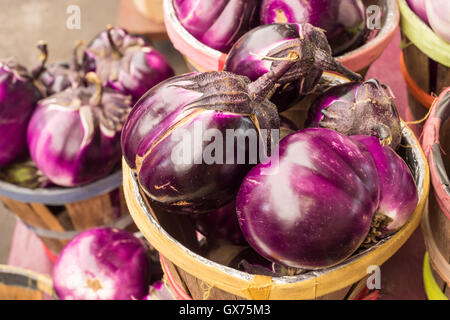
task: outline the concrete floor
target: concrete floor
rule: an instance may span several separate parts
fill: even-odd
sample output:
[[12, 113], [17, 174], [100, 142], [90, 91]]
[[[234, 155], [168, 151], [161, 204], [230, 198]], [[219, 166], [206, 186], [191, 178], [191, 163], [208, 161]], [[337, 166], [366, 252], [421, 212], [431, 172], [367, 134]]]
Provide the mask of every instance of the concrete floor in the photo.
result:
[[[13, 57], [28, 68], [35, 66], [38, 61], [39, 54], [36, 45], [39, 40], [47, 41], [49, 52], [49, 63], [57, 61], [64, 61], [69, 58], [75, 41], [82, 40], [88, 42], [108, 24], [117, 25], [119, 5], [120, 0], [0, 0], [0, 59]], [[15, 217], [0, 204], [0, 264], [7, 262], [11, 237], [16, 221]], [[166, 54], [177, 73], [186, 73], [186, 67], [180, 55], [176, 52], [168, 41], [159, 41], [154, 44], [156, 48]], [[80, 9], [80, 29], [69, 29], [66, 24], [71, 15], [67, 10], [70, 5], [77, 5]]]

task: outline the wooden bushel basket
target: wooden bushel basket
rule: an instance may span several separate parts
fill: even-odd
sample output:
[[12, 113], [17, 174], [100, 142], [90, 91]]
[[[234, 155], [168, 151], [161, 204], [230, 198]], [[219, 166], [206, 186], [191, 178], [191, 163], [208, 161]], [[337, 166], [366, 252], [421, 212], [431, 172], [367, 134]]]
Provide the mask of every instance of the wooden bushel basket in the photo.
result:
[[55, 187], [43, 189], [26, 189], [0, 180], [0, 199], [6, 207], [38, 235], [46, 247], [50, 250], [50, 254], [58, 254], [67, 242], [79, 232], [95, 227], [106, 226], [111, 226], [124, 229], [134, 224], [128, 212], [121, 187], [122, 179], [122, 173], [119, 171], [82, 187], [66, 188]]
[[44, 298], [54, 298], [55, 296], [53, 289], [52, 279], [48, 276], [40, 274], [27, 270], [6, 265], [0, 265], [0, 300], [44, 300]]
[[[164, 20], [169, 37], [174, 46], [184, 57], [190, 70], [195, 71], [213, 71], [222, 70], [228, 55], [203, 44], [190, 34], [181, 24], [177, 18], [175, 12], [173, 5], [173, 0], [164, 0]], [[382, 53], [392, 39], [399, 23], [400, 16], [396, 0], [363, 0], [364, 4], [368, 6], [372, 4], [376, 4], [380, 6], [382, 15], [381, 18], [381, 28], [373, 39], [360, 47], [345, 54], [337, 57], [343, 64], [350, 69], [365, 75], [370, 66]]]
[[[186, 215], [168, 214], [149, 202], [139, 185], [136, 176], [123, 160], [123, 180], [124, 192], [127, 204], [134, 221], [145, 237], [162, 257], [163, 269], [171, 282], [176, 284], [175, 290], [179, 296], [184, 294], [195, 299], [308, 299], [350, 299], [367, 284], [361, 280], [368, 276], [368, 267], [374, 265], [380, 266], [396, 252], [407, 240], [420, 223], [429, 192], [429, 176], [428, 165], [419, 143], [410, 129], [403, 124], [403, 134], [402, 145], [409, 147], [402, 148], [400, 153], [410, 167], [418, 187], [419, 202], [409, 221], [396, 233], [373, 246], [356, 254], [337, 266], [295, 276], [274, 277], [250, 274], [224, 265], [219, 262], [227, 259], [226, 254], [214, 254], [202, 252], [194, 230]], [[233, 247], [225, 253], [230, 253]]]
[[434, 102], [430, 116], [424, 127], [423, 149], [427, 156], [430, 168], [432, 187], [430, 194], [428, 211], [425, 213], [422, 224], [422, 229], [424, 236], [429, 257], [436, 281], [441, 290], [450, 298], [450, 186], [450, 182], [448, 173], [450, 169], [450, 86]]
[[450, 44], [446, 42], [442, 39], [412, 11], [405, 0], [399, 0], [399, 5], [401, 16], [400, 22], [402, 38], [402, 54], [400, 58], [401, 69], [408, 88], [408, 103], [415, 121], [421, 119], [426, 115], [434, 100], [433, 94], [439, 94], [446, 87], [450, 86]]

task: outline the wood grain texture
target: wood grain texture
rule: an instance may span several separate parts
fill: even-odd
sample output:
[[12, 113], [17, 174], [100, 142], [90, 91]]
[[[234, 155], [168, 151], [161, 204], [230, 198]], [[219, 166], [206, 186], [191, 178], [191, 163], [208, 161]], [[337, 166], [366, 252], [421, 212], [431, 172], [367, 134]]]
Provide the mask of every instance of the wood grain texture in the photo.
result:
[[8, 286], [1, 283], [0, 284], [0, 300], [43, 300], [43, 293], [39, 291], [20, 287], [14, 286]]
[[65, 205], [75, 229], [81, 231], [95, 227], [113, 223], [117, 218], [114, 212], [109, 194], [105, 194], [100, 196], [79, 202], [71, 203]]

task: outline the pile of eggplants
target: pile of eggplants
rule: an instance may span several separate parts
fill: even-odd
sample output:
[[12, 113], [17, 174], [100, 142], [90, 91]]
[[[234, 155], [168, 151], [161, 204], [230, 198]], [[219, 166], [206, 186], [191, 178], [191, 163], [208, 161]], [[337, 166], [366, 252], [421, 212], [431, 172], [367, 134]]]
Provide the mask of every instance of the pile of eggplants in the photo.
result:
[[243, 34], [260, 25], [267, 25], [277, 23], [309, 23], [325, 31], [334, 56], [343, 54], [360, 46], [369, 39], [370, 33], [366, 26], [366, 19], [365, 8], [362, 0], [261, 0], [256, 1], [226, 0], [172, 0], [176, 16], [184, 28], [197, 39], [208, 46], [220, 51], [227, 53], [230, 49]]
[[[257, 27], [241, 37], [231, 49], [224, 71], [190, 73], [171, 78], [150, 89], [136, 104], [124, 125], [121, 140], [123, 155], [150, 204], [163, 209], [167, 215], [187, 214], [196, 228], [205, 236], [208, 242], [252, 247], [250, 257], [238, 257], [234, 264], [250, 272], [269, 274], [297, 274], [301, 271], [326, 268], [343, 262], [360, 249], [373, 245], [396, 232], [406, 223], [417, 205], [418, 197], [415, 181], [406, 163], [396, 152], [401, 142], [401, 123], [390, 88], [375, 79], [365, 81], [334, 59], [323, 30], [308, 24], [277, 24]], [[294, 100], [311, 93], [316, 97], [310, 107], [306, 128], [301, 130], [280, 114]], [[347, 79], [346, 83], [337, 85], [333, 82], [327, 90], [316, 91], [323, 71], [332, 71]], [[253, 143], [266, 157], [251, 159], [251, 141], [245, 133], [252, 130], [258, 134]], [[223, 143], [216, 144], [219, 137], [225, 137], [231, 128], [235, 134], [230, 136], [233, 148], [229, 149]], [[275, 97], [287, 97], [286, 91], [292, 94], [286, 103]], [[237, 153], [239, 149], [245, 155], [241, 163]], [[262, 259], [254, 259], [255, 253]]]
[[[42, 41], [38, 43], [39, 63], [29, 71], [18, 63], [11, 59], [0, 62], [0, 127], [4, 133], [0, 139], [0, 178], [8, 182], [31, 189], [50, 186], [73, 187], [85, 185], [108, 175], [120, 166], [121, 155], [120, 136], [123, 125], [135, 102], [147, 91], [160, 82], [173, 76], [174, 72], [167, 60], [162, 54], [150, 46], [149, 40], [142, 36], [131, 35], [125, 29], [108, 26], [84, 48], [84, 41], [77, 42], [68, 61], [59, 62], [48, 64], [49, 51], [47, 45]], [[83, 50], [83, 58], [81, 62], [78, 53]]]

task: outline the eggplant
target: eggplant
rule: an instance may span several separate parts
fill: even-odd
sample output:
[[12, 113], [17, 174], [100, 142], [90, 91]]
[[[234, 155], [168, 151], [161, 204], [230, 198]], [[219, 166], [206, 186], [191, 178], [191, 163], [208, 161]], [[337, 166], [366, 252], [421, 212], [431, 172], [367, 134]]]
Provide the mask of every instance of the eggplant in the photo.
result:
[[125, 231], [113, 228], [102, 227], [90, 229], [82, 232], [69, 241], [58, 256], [53, 269], [53, 285], [58, 298], [62, 300], [138, 300], [143, 298], [148, 292], [149, 285], [147, 248], [141, 241], [132, 234]]
[[114, 28], [108, 25], [108, 29], [102, 32], [94, 38], [88, 46], [84, 53], [83, 60], [83, 68], [85, 73], [92, 72], [96, 72], [103, 85], [111, 88], [124, 95], [131, 95], [133, 99], [133, 104], [145, 93], [151, 88], [157, 84], [173, 76], [174, 72], [164, 55], [155, 49], [151, 47], [149, 42], [144, 36], [132, 35], [122, 28]]
[[226, 53], [241, 36], [246, 32], [257, 26], [259, 21], [259, 0], [174, 0], [173, 4], [177, 18], [186, 30], [201, 42], [210, 47]]
[[86, 78], [90, 82], [86, 85], [80, 85], [76, 87], [70, 87], [59, 93], [46, 98], [40, 101], [30, 120], [27, 131], [27, 140], [31, 158], [50, 181], [59, 186], [72, 187], [89, 183], [110, 173], [120, 162], [121, 157], [120, 136], [123, 124], [131, 109], [131, 97], [123, 95], [107, 88], [102, 88], [101, 84], [94, 73], [87, 73]]
[[12, 60], [0, 61], [0, 129], [2, 133], [0, 140], [0, 167], [10, 164], [19, 159], [27, 154], [27, 129], [28, 123], [36, 107], [37, 103], [42, 97], [42, 93], [35, 84], [33, 77], [24, 66], [11, 59]]
[[379, 205], [380, 197], [380, 184], [376, 166], [370, 153], [348, 137], [332, 130], [320, 128], [300, 130], [280, 141], [278, 165], [259, 164], [248, 173], [241, 185], [236, 201], [238, 220], [245, 237], [254, 250], [267, 259], [281, 265], [288, 267], [306, 269], [319, 269], [335, 265], [345, 260], [357, 250], [366, 238], [370, 230], [372, 219]]
[[305, 128], [321, 127], [335, 130], [341, 133], [349, 136], [354, 135], [370, 135], [379, 138], [383, 145], [387, 145], [395, 150], [400, 143], [402, 134], [401, 131], [401, 121], [397, 110], [392, 98], [393, 94], [389, 87], [381, 84], [375, 78], [364, 82], [351, 82], [331, 87], [315, 99], [309, 110], [307, 118], [305, 122]]
[[263, 0], [261, 6], [261, 11], [260, 16], [261, 24], [286, 23], [309, 23], [325, 31], [334, 56], [340, 55], [356, 48], [366, 41], [369, 34], [366, 25], [366, 18], [364, 5], [361, 0], [310, 0], [306, 1], [302, 0]]
[[246, 76], [253, 81], [269, 71], [274, 63], [294, 46], [302, 46], [302, 60], [305, 61], [301, 76], [279, 85], [271, 99], [277, 106], [280, 112], [287, 109], [304, 96], [313, 92], [321, 77], [324, 70], [338, 72], [352, 80], [360, 80], [361, 77], [346, 68], [336, 60], [332, 58], [331, 49], [324, 32], [308, 23], [298, 24], [285, 24], [280, 23], [260, 26], [250, 31], [238, 40], [229, 53], [223, 70]]

